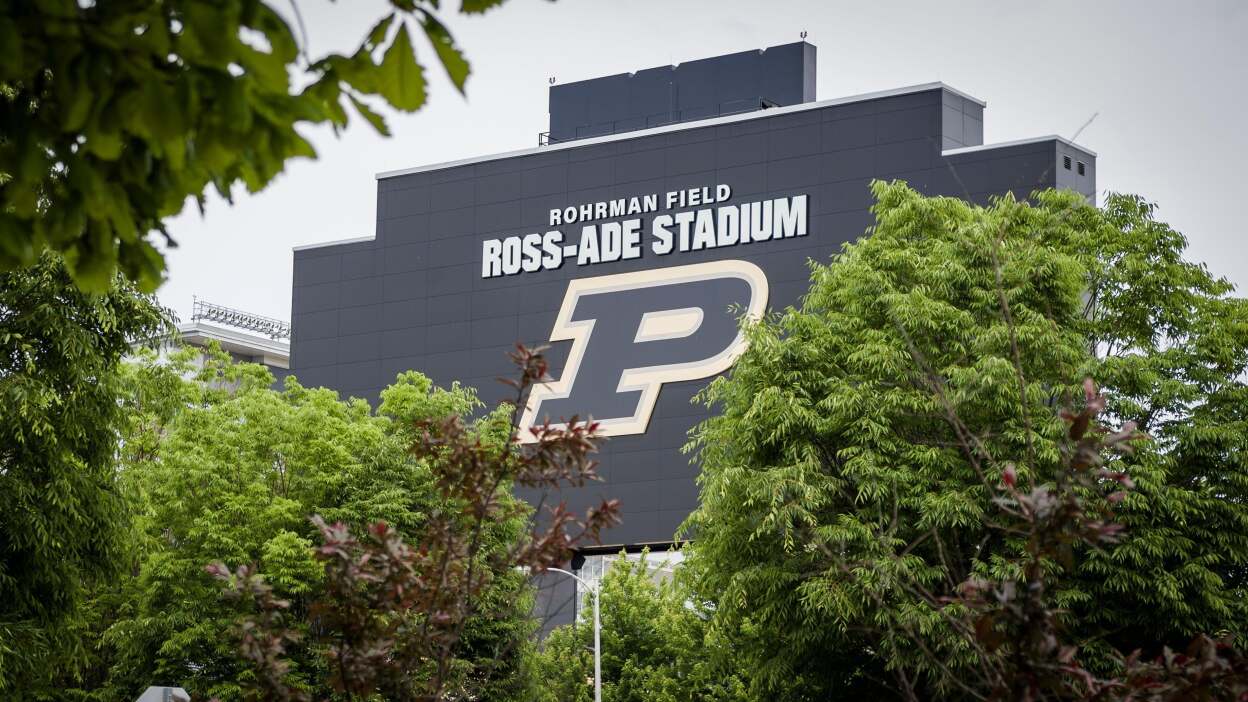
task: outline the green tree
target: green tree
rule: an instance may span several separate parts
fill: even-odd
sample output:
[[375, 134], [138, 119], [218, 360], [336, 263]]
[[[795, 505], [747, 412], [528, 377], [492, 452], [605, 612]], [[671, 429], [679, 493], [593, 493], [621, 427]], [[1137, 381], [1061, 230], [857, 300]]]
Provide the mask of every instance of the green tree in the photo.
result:
[[[746, 700], [746, 673], [735, 665], [730, 651], [724, 650], [725, 642], [708, 625], [709, 613], [688, 599], [688, 591], [674, 578], [657, 581], [645, 557], [635, 561], [622, 558], [614, 562], [601, 582], [601, 624], [603, 700], [613, 702], [692, 702], [696, 700]], [[579, 623], [556, 628], [546, 639], [541, 650], [531, 655], [532, 678], [539, 683], [533, 697], [542, 702], [588, 702], [593, 699], [592, 608], [587, 601]]]
[[118, 366], [133, 344], [162, 337], [169, 330], [167, 313], [152, 299], [116, 277], [106, 294], [80, 292], [58, 256], [44, 253], [36, 266], [0, 274], [0, 698], [43, 687], [60, 670], [82, 666], [89, 655], [79, 635], [90, 619], [85, 595], [120, 571], [129, 539], [130, 519], [115, 470], [114, 452], [127, 418], [115, 400], [124, 385]]
[[[123, 404], [130, 422], [121, 446], [121, 479], [132, 510], [139, 542], [126, 564], [131, 577], [98, 590], [92, 606], [101, 613], [95, 626], [98, 655], [80, 688], [93, 699], [129, 701], [150, 684], [179, 684], [198, 696], [237, 700], [253, 674], [240, 656], [233, 632], [239, 610], [204, 567], [212, 562], [263, 567], [268, 584], [300, 613], [321, 591], [325, 571], [311, 549], [320, 538], [309, 514], [358, 527], [383, 520], [399, 533], [417, 534], [432, 512], [442, 509], [428, 465], [411, 456], [412, 431], [418, 421], [474, 414], [481, 404], [467, 388], [439, 389], [420, 373], [406, 372], [384, 391], [376, 414], [363, 399], [341, 400], [333, 390], [305, 388], [289, 377], [282, 391], [271, 390], [272, 376], [261, 365], [232, 363], [222, 351], [185, 348], [162, 360], [149, 353], [127, 366]], [[517, 572], [496, 581], [483, 597], [482, 615], [467, 624], [461, 653], [465, 677], [487, 668], [497, 680], [485, 681], [486, 690], [506, 690], [530, 630], [526, 582]], [[322, 700], [330, 694], [318, 685], [324, 674], [317, 653], [304, 645], [291, 651], [293, 677]], [[469, 428], [484, 441], [495, 443], [506, 422], [493, 412], [475, 421]], [[519, 522], [494, 524], [486, 535], [490, 548], [503, 548], [520, 535]]]
[[[323, 697], [323, 690], [340, 699], [445, 700], [528, 698], [524, 676], [497, 677], [516, 647], [481, 647], [497, 629], [479, 626], [482, 620], [497, 623], [499, 611], [491, 611], [490, 592], [567, 561], [581, 543], [597, 539], [602, 530], [618, 521], [618, 503], [606, 499], [578, 518], [562, 504], [548, 508], [541, 519], [533, 519], [533, 508], [514, 497], [514, 488], [551, 489], [593, 481], [598, 423], [571, 421], [565, 426], [534, 427], [530, 444], [522, 445], [515, 425], [523, 398], [535, 383], [546, 379], [547, 364], [541, 352], [520, 346], [511, 355], [519, 369], [512, 400], [504, 403], [482, 425], [468, 426], [457, 416], [407, 422], [416, 437], [410, 444], [410, 455], [429, 470], [438, 500], [410, 545], [388, 523], [374, 522], [358, 538], [344, 523], [327, 524], [319, 515], [312, 518], [321, 536], [313, 555], [324, 567], [323, 592], [304, 607], [292, 607], [292, 600], [276, 596], [271, 585], [254, 568], [213, 563], [205, 569], [224, 583], [226, 597], [250, 605], [250, 611], [238, 620], [240, 651], [255, 679], [244, 687], [248, 696], [297, 702]], [[302, 645], [314, 647], [325, 670], [309, 685], [298, 680], [293, 653]], [[410, 393], [393, 404], [406, 408], [412, 398]], [[469, 655], [488, 654], [474, 661]]]
[[875, 183], [875, 227], [828, 264], [812, 264], [811, 290], [801, 303], [749, 328], [751, 346], [728, 377], [713, 382], [702, 397], [721, 411], [698, 428], [690, 445], [702, 464], [702, 505], [685, 525], [696, 537], [687, 566], [699, 597], [716, 604], [714, 624], [757, 676], [756, 692], [801, 700], [910, 687], [933, 694], [975, 655], [936, 604], [974, 575], [996, 582], [1016, 578], [1026, 544], [993, 525], [992, 485], [1010, 464], [1022, 485], [1045, 485], [1059, 475], [1065, 426], [1057, 411], [1083, 395], [1078, 382], [1089, 376], [1105, 389], [1111, 422], [1133, 421], [1153, 438], [1110, 466], [1128, 472], [1137, 485], [1118, 506], [1089, 495], [1093, 509], [1112, 509], [1127, 531], [1120, 543], [1097, 550], [1074, 544], [1048, 566], [1064, 576], [1050, 598], [1093, 670], [1112, 665], [1111, 651], [1184, 645], [1197, 632], [1248, 633], [1248, 450], [1244, 373], [1248, 363], [1248, 305], [1201, 266], [1183, 261], [1184, 238], [1152, 217], [1152, 208], [1137, 198], [1112, 194], [1100, 210], [1069, 192], [1038, 192], [1030, 204], [1003, 198], [985, 209], [951, 198], [924, 198], [902, 184]]
[[[383, 117], [375, 111], [378, 104], [413, 112], [427, 102], [425, 70], [415, 56], [412, 34], [423, 35], [456, 88], [463, 92], [470, 66], [436, 14], [437, 0], [391, 0], [389, 10], [350, 54], [310, 55], [306, 40], [276, 8], [299, 13], [299, 4], [245, 0], [82, 3], [72, 0], [5, 2], [0, 10], [0, 271], [31, 265], [45, 248], [63, 253], [73, 278], [87, 289], [106, 290], [117, 268], [148, 292], [163, 278], [164, 260], [151, 238], [158, 231], [172, 245], [161, 220], [180, 212], [189, 196], [203, 207], [209, 187], [228, 200], [237, 183], [256, 193], [273, 180], [293, 157], [315, 157], [315, 150], [297, 128], [326, 123], [337, 131], [348, 124], [348, 107], [383, 134], [389, 134]], [[482, 13], [503, 0], [462, 0], [460, 12]]]

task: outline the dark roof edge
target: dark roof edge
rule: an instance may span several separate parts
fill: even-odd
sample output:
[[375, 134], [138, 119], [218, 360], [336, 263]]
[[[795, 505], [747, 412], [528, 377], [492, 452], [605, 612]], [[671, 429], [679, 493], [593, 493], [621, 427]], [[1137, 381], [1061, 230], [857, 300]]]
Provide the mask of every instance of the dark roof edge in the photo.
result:
[[1056, 134], [1016, 140], [943, 150], [941, 155], [947, 157], [961, 154], [972, 153], [1016, 146], [1054, 141], [1084, 152], [1093, 157], [1097, 156], [1096, 152], [1088, 148]]
[[375, 175], [377, 180], [473, 164], [579, 147], [715, 125], [736, 123], [783, 114], [795, 113], [832, 106], [880, 99], [940, 89], [972, 101], [986, 108], [987, 103], [941, 82], [929, 83], [863, 94], [711, 118], [564, 142], [544, 146], [479, 156], [439, 163], [381, 172]]

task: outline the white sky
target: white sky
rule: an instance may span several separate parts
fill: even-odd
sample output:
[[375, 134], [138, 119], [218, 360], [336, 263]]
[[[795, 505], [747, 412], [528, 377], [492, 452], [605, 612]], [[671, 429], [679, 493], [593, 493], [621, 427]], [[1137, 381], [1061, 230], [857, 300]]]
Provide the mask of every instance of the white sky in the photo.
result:
[[[1188, 2], [861, 2], [701, 1], [515, 0], [483, 17], [443, 16], [474, 66], [466, 100], [453, 90], [425, 43], [416, 46], [432, 80], [430, 102], [418, 114], [389, 117], [393, 136], [386, 140], [358, 121], [337, 138], [327, 129], [307, 130], [320, 159], [296, 161], [265, 192], [237, 195], [233, 206], [214, 199], [203, 218], [193, 204], [169, 226], [180, 247], [169, 255], [169, 281], [160, 289], [161, 300], [189, 320], [192, 296], [288, 320], [291, 300], [292, 246], [374, 235], [376, 172], [530, 147], [546, 128], [548, 77], [566, 82], [796, 41], [803, 30], [817, 47], [819, 100], [940, 80], [988, 102], [984, 128], [985, 144], [1057, 133], [1070, 138], [1094, 113], [1098, 115], [1077, 140], [1098, 153], [1098, 189], [1139, 193], [1159, 204], [1159, 215], [1190, 238], [1189, 258], [1206, 262], [1213, 272], [1248, 290], [1240, 187], [1248, 150], [1248, 1]], [[309, 30], [311, 54], [353, 49], [386, 7], [376, 0], [297, 0]]]

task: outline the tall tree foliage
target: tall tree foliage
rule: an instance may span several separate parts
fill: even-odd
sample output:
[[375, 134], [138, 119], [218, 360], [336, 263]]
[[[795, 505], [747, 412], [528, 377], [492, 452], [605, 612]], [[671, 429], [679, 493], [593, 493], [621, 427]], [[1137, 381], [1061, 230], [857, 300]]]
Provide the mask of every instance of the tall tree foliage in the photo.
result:
[[1078, 611], [1099, 629], [1115, 632], [1105, 640], [1123, 647], [1132, 641], [1160, 641], [1176, 633], [1231, 631], [1243, 637], [1248, 619], [1248, 401], [1248, 300], [1233, 296], [1232, 284], [1183, 259], [1186, 238], [1153, 217], [1153, 206], [1137, 196], [1112, 195], [1103, 209], [1077, 208], [1071, 215], [1070, 237], [1060, 244], [1077, 255], [1086, 270], [1080, 331], [1093, 358], [1089, 374], [1104, 388], [1110, 416], [1120, 423], [1129, 421], [1154, 439], [1147, 451], [1139, 452], [1132, 475], [1140, 486], [1117, 512], [1131, 537], [1109, 554], [1092, 553], [1082, 570], [1091, 581], [1101, 579], [1126, 607], [1108, 607], [1094, 599], [1082, 602]]
[[159, 338], [168, 330], [167, 314], [155, 301], [116, 277], [106, 294], [84, 293], [77, 288], [59, 257], [47, 253], [31, 268], [0, 274], [0, 698], [44, 686], [59, 669], [80, 665], [87, 653], [78, 636], [85, 619], [85, 593], [117, 573], [124, 562], [130, 519], [115, 470], [114, 453], [127, 418], [115, 399], [123, 386], [118, 366], [133, 344]]
[[[299, 13], [300, 4], [255, 0], [128, 2], [34, 1], [0, 5], [0, 271], [32, 264], [44, 248], [63, 253], [73, 278], [87, 289], [104, 290], [118, 268], [148, 292], [161, 281], [165, 261], [151, 239], [157, 231], [171, 244], [161, 220], [181, 211], [188, 196], [203, 206], [209, 187], [228, 200], [236, 184], [258, 192], [281, 173], [289, 159], [316, 155], [298, 127], [328, 123], [336, 131], [347, 125], [349, 108], [384, 135], [389, 133], [377, 105], [411, 112], [426, 104], [426, 70], [416, 57], [412, 35], [422, 35], [456, 88], [463, 92], [470, 66], [437, 14], [437, 0], [394, 0], [352, 53], [313, 55], [301, 27], [296, 31], [283, 13]], [[482, 13], [503, 0], [462, 0], [461, 13]]]
[[[1200, 633], [1182, 653], [1164, 645], [1151, 660], [1139, 648], [1129, 654], [1111, 651], [1116, 666], [1111, 675], [1097, 675], [1080, 664], [1080, 645], [1052, 592], [1066, 588], [1075, 546], [1096, 550], [1119, 543], [1124, 529], [1110, 506], [1126, 499], [1135, 484], [1126, 472], [1107, 468], [1114, 457], [1129, 453], [1147, 438], [1129, 421], [1116, 431], [1100, 422], [1108, 401], [1088, 379], [1083, 399], [1060, 413], [1069, 428], [1061, 449], [1060, 465], [1047, 482], [1021, 485], [1014, 465], [1007, 462], [996, 485], [988, 484], [994, 496], [987, 528], [1023, 544], [1021, 554], [1003, 559], [1007, 566], [990, 575], [974, 574], [958, 586], [955, 596], [917, 593], [944, 616], [944, 621], [971, 653], [969, 665], [945, 665], [924, 642], [922, 632], [912, 633], [912, 639], [930, 658], [926, 676], [898, 667], [899, 696], [917, 701], [932, 687], [948, 689], [958, 698], [994, 700], [1097, 700], [1112, 702], [1211, 699], [1239, 700], [1248, 696], [1248, 658], [1230, 635], [1217, 640]], [[961, 424], [955, 409], [950, 406], [950, 424]]]
[[[184, 349], [161, 361], [150, 354], [127, 366], [125, 391], [120, 394], [129, 422], [121, 448], [121, 479], [134, 516], [139, 543], [128, 555], [129, 578], [97, 590], [93, 602], [96, 657], [78, 687], [93, 699], [130, 701], [150, 684], [177, 684], [204, 698], [238, 699], [253, 676], [233, 634], [240, 606], [222, 597], [222, 588], [205, 568], [209, 563], [263, 568], [272, 591], [302, 613], [323, 592], [324, 569], [311, 548], [321, 540], [310, 514], [357, 527], [382, 520], [399, 534], [416, 534], [444, 507], [428, 464], [409, 453], [417, 422], [475, 413], [480, 403], [467, 388], [439, 389], [418, 372], [404, 373], [385, 391], [376, 414], [363, 400], [343, 401], [331, 390], [304, 388], [290, 377], [281, 391], [272, 390], [272, 376], [262, 366], [232, 363], [224, 353]], [[515, 573], [496, 579], [482, 595], [481, 615], [467, 622], [459, 655], [465, 662], [457, 671], [472, 676], [476, 661], [496, 674], [495, 698], [501, 699], [530, 628], [524, 578]], [[292, 680], [322, 698], [329, 696], [322, 659], [314, 647], [300, 646], [290, 652]], [[471, 423], [466, 430], [488, 445], [499, 447], [507, 433], [506, 419], [495, 412]], [[484, 534], [485, 551], [507, 548], [520, 534], [522, 522], [516, 519], [491, 524]]]
[[998, 582], [1015, 578], [1027, 544], [993, 525], [993, 484], [1009, 462], [1021, 483], [1044, 486], [1060, 474], [1064, 425], [1057, 410], [1080, 398], [1079, 381], [1089, 376], [1105, 387], [1112, 422], [1133, 421], [1153, 438], [1109, 467], [1127, 472], [1137, 485], [1117, 506], [1090, 495], [1092, 509], [1112, 508], [1126, 530], [1120, 542], [1097, 549], [1075, 542], [1047, 566], [1063, 573], [1063, 587], [1047, 595], [1082, 646], [1081, 661], [1095, 669], [1112, 665], [1111, 651], [1185, 644], [1196, 631], [1247, 633], [1248, 452], [1244, 374], [1248, 361], [1248, 306], [1202, 267], [1182, 260], [1183, 237], [1152, 217], [1151, 207], [1136, 198], [1112, 194], [1100, 210], [1070, 192], [1039, 192], [1030, 204], [1003, 199], [984, 209], [949, 198], [924, 198], [902, 184], [876, 183], [875, 228], [827, 265], [812, 265], [811, 290], [801, 303], [749, 329], [752, 344], [728, 378], [715, 381], [702, 397], [722, 412], [699, 426], [690, 447], [702, 462], [702, 505], [686, 524], [697, 537], [688, 566], [700, 597], [716, 605], [715, 625], [758, 672], [758, 687], [801, 699], [897, 687], [897, 675], [931, 695], [977, 655], [936, 604], [974, 575]]

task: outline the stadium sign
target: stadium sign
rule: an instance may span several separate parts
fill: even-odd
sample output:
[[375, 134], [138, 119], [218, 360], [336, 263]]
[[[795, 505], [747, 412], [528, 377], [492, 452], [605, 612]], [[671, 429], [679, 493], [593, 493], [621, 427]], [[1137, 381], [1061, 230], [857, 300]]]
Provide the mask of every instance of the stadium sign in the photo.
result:
[[[561, 377], [532, 390], [520, 422], [522, 438], [531, 441], [530, 426], [575, 415], [593, 417], [605, 437], [645, 433], [663, 384], [709, 378], [729, 368], [747, 347], [736, 317], [723, 312], [733, 308], [756, 320], [764, 313], [768, 299], [768, 282], [762, 269], [746, 260], [722, 260], [570, 280], [549, 340], [573, 342]], [[656, 256], [802, 237], [808, 235], [808, 199], [805, 194], [734, 204], [728, 184], [714, 185], [550, 209], [550, 226], [579, 225], [579, 235], [570, 241], [562, 228], [483, 241], [481, 277], [487, 278], [558, 269], [567, 261], [583, 266]], [[649, 242], [642, 241], [642, 231], [649, 231]]]
[[[728, 204], [732, 191], [727, 184], [668, 192], [661, 198], [657, 193], [550, 209], [549, 230], [482, 241], [481, 278], [490, 278], [557, 269], [569, 260], [583, 266], [642, 258], [646, 250], [658, 256], [807, 236], [808, 230], [808, 199], [805, 194], [737, 204]], [[632, 216], [658, 212], [649, 220], [649, 247], [643, 243], [644, 217]], [[568, 237], [561, 225], [580, 225], [577, 237]], [[708, 205], [695, 210], [686, 208]]]

